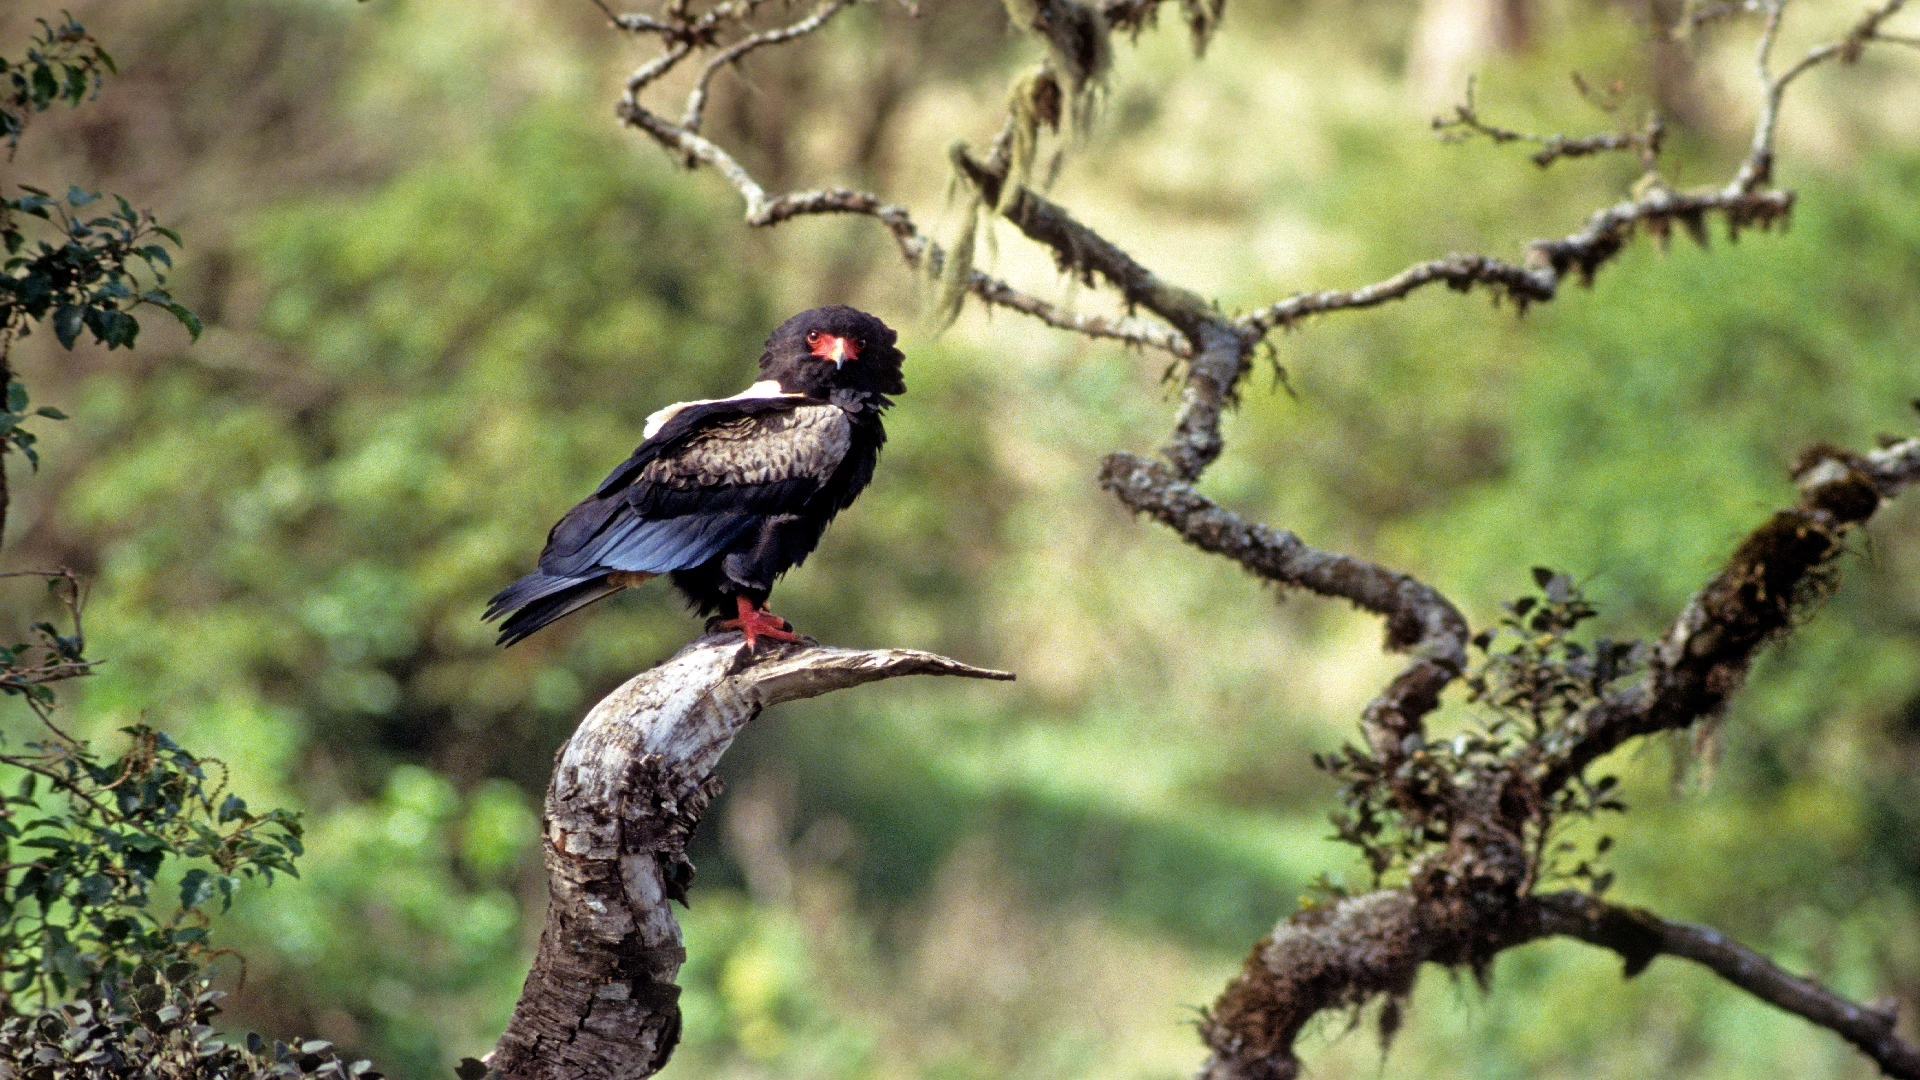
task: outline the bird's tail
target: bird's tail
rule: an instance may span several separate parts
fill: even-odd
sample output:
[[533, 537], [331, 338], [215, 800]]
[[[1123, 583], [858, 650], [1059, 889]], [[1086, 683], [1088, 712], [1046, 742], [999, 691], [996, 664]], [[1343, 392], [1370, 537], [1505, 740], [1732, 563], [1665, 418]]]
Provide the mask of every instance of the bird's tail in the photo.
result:
[[496, 644], [510, 646], [550, 623], [578, 609], [619, 591], [629, 583], [618, 580], [620, 575], [599, 574], [588, 578], [553, 577], [537, 571], [520, 579], [493, 597], [483, 617], [489, 621], [507, 614]]

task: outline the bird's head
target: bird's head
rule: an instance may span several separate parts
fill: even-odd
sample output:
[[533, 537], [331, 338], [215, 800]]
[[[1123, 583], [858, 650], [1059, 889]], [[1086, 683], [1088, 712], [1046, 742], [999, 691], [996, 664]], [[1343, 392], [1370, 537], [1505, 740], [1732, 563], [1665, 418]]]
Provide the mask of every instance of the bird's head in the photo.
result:
[[901, 352], [895, 347], [896, 333], [877, 317], [847, 306], [837, 305], [812, 309], [791, 317], [771, 334], [760, 362], [763, 378], [776, 380], [783, 391], [830, 399], [834, 390], [848, 390], [884, 396], [904, 392]]

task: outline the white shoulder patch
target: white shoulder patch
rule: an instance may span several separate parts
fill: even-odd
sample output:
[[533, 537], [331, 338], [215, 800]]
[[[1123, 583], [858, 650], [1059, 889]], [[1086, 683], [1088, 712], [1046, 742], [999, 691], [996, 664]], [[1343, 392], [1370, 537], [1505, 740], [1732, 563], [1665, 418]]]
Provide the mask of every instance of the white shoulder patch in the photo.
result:
[[783, 391], [776, 380], [762, 380], [754, 383], [745, 390], [729, 397], [720, 399], [703, 399], [672, 404], [654, 412], [647, 418], [643, 431], [643, 440], [652, 438], [679, 412], [690, 407], [724, 401], [760, 398], [805, 397], [799, 394], [789, 394]]

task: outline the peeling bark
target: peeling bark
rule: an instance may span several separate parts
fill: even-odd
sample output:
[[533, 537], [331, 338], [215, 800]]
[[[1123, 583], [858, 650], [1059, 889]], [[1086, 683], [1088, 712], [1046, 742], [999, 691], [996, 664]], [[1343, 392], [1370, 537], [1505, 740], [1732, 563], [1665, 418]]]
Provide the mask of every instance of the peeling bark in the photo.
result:
[[702, 813], [721, 788], [711, 772], [738, 732], [767, 706], [902, 675], [939, 674], [1002, 680], [1014, 677], [924, 652], [789, 646], [752, 653], [736, 632], [707, 636], [620, 687], [593, 708], [558, 754], [542, 820], [551, 898], [538, 952], [511, 1020], [486, 1064], [509, 1080], [636, 1080], [657, 1073], [671, 1055], [681, 1031], [676, 975], [687, 954], [669, 900], [684, 902], [692, 871], [684, 849]]

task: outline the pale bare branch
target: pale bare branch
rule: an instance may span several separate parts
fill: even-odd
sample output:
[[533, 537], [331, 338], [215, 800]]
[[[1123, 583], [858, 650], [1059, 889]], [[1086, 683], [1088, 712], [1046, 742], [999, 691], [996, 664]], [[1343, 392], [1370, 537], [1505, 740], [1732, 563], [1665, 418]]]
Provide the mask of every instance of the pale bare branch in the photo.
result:
[[1836, 58], [1847, 64], [1856, 61], [1867, 44], [1881, 39], [1879, 27], [1905, 5], [1906, 0], [1885, 0], [1866, 14], [1842, 39], [1811, 48], [1802, 58], [1776, 77], [1771, 72], [1771, 58], [1783, 19], [1787, 0], [1763, 0], [1766, 20], [1756, 51], [1755, 67], [1762, 95], [1748, 154], [1725, 191], [1730, 194], [1750, 193], [1771, 180], [1774, 161], [1775, 134], [1785, 92], [1791, 83], [1813, 67]]
[[542, 835], [550, 898], [538, 952], [516, 1007], [488, 1063], [507, 1080], [643, 1080], [664, 1066], [680, 1037], [679, 990], [674, 981], [686, 954], [670, 901], [684, 902], [692, 871], [684, 850], [708, 802], [720, 791], [712, 772], [738, 733], [766, 707], [885, 679], [921, 673], [1006, 681], [1014, 676], [915, 650], [863, 650], [787, 645], [756, 653], [735, 632], [704, 637], [615, 690], [590, 711], [557, 755], [544, 806]]
[[810, 16], [790, 25], [750, 35], [729, 46], [708, 62], [689, 95], [680, 126], [688, 132], [698, 132], [701, 126], [710, 84], [714, 76], [721, 68], [737, 62], [754, 50], [792, 40], [819, 29], [838, 13], [851, 5], [854, 0], [826, 0]]

